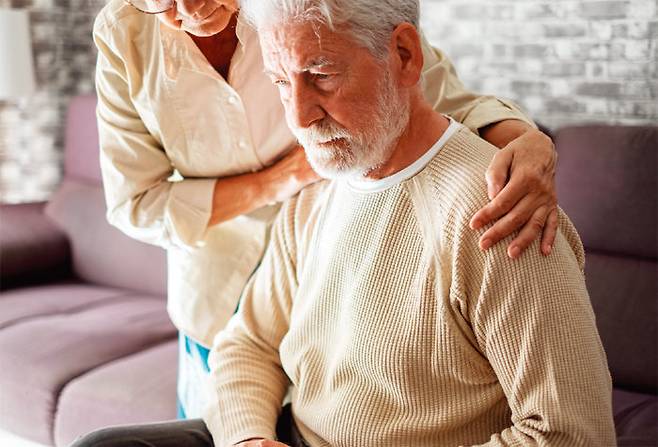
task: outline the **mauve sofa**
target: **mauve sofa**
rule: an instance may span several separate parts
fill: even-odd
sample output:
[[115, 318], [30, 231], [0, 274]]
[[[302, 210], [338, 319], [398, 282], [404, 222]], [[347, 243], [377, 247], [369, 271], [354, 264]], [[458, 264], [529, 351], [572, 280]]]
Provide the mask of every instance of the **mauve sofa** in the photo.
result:
[[[99, 167], [93, 96], [75, 98], [68, 114], [64, 182], [47, 204], [0, 205], [0, 274], [0, 428], [44, 444], [66, 445], [77, 436], [104, 425], [161, 420], [175, 418], [176, 334], [165, 313], [165, 259], [161, 250], [129, 240], [105, 222]], [[586, 126], [559, 129], [554, 135], [560, 158], [557, 180], [560, 201], [580, 232], [587, 251], [587, 282], [615, 385], [613, 400], [620, 446], [658, 446], [658, 380], [657, 315], [658, 245], [656, 240], [658, 127]]]
[[577, 228], [586, 250], [586, 281], [614, 383], [613, 403], [619, 446], [658, 447], [658, 221], [658, 127], [642, 127], [590, 125], [569, 127], [558, 130], [554, 139], [559, 155], [557, 182], [559, 201]]
[[75, 98], [68, 111], [63, 183], [47, 203], [0, 206], [0, 366], [0, 428], [41, 444], [65, 446], [79, 435], [105, 425], [175, 419], [175, 386], [177, 363], [177, 334], [165, 311], [166, 263], [163, 249], [135, 242], [107, 224], [100, 177], [94, 96]]

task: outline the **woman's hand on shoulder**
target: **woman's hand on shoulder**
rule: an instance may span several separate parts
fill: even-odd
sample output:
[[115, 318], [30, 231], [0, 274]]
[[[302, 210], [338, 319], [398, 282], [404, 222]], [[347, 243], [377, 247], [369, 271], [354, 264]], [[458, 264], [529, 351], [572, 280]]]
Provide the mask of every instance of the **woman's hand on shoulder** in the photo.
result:
[[489, 197], [492, 201], [476, 213], [471, 220], [470, 225], [472, 229], [479, 229], [491, 222], [496, 221], [481, 237], [479, 243], [481, 248], [485, 250], [516, 231], [521, 230], [508, 247], [507, 254], [512, 258], [518, 258], [533, 241], [541, 237], [541, 252], [545, 255], [550, 254], [556, 236], [558, 220], [557, 209], [557, 197], [554, 179], [557, 160], [557, 154], [551, 139], [540, 131], [534, 129], [524, 133], [497, 152], [486, 174]]

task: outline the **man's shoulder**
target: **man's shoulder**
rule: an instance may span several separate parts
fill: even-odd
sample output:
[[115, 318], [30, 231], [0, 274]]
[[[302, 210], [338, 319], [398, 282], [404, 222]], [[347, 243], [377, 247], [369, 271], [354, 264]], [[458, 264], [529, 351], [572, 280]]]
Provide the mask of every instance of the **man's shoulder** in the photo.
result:
[[[441, 210], [442, 231], [445, 238], [456, 243], [453, 247], [458, 249], [463, 255], [472, 256], [480, 262], [511, 262], [506, 255], [507, 246], [518, 233], [511, 235], [497, 244], [485, 254], [479, 249], [478, 240], [487, 227], [478, 231], [470, 229], [469, 223], [474, 214], [490, 202], [487, 191], [485, 176], [487, 169], [498, 149], [464, 127], [451, 137], [428, 165], [427, 176], [433, 188], [433, 200], [437, 209]], [[581, 241], [575, 228], [564, 212], [559, 209], [558, 239], [563, 250], [556, 250], [555, 257], [568, 257], [575, 260], [576, 270], [583, 270], [584, 254]], [[539, 252], [537, 239], [524, 255], [524, 259], [541, 263], [542, 257]]]
[[426, 176], [434, 187], [435, 192], [434, 199], [441, 202], [441, 208], [448, 209], [453, 213], [461, 214], [468, 219], [477, 211], [489, 202], [485, 177], [486, 171], [496, 152], [497, 148], [474, 134], [467, 128], [463, 126], [451, 136], [425, 169]]

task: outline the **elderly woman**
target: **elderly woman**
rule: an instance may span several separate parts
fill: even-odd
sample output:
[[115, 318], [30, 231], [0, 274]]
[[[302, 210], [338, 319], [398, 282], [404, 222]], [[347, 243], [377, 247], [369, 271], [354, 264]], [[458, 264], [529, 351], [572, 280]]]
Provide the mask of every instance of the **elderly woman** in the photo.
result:
[[[113, 0], [100, 12], [94, 27], [94, 39], [99, 51], [96, 77], [102, 172], [110, 222], [133, 238], [164, 247], [168, 254], [168, 311], [180, 334], [180, 354], [178, 396], [180, 418], [200, 417], [204, 404], [203, 382], [207, 371], [207, 355], [215, 334], [223, 328], [235, 310], [243, 287], [259, 263], [267, 242], [270, 225], [278, 204], [318, 179], [286, 125], [278, 93], [264, 73], [257, 35], [240, 20], [238, 0], [130, 0]], [[492, 202], [472, 218], [474, 230], [498, 218], [498, 222], [482, 235], [481, 246], [483, 250], [519, 229], [507, 252], [515, 258], [537, 238], [542, 237], [541, 250], [549, 254], [555, 233], [554, 152], [551, 142], [512, 104], [492, 97], [479, 96], [465, 90], [445, 56], [425, 43], [425, 94], [436, 110], [449, 115], [501, 148], [487, 179]]]

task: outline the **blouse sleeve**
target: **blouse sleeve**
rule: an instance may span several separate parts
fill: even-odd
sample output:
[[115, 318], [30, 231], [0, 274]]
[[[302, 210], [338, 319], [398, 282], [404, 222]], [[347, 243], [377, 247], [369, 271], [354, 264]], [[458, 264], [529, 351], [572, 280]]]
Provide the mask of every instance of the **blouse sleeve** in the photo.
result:
[[490, 96], [479, 95], [466, 89], [457, 76], [455, 68], [445, 54], [430, 45], [425, 36], [421, 35], [424, 60], [423, 75], [423, 88], [425, 97], [432, 105], [435, 111], [448, 115], [467, 126], [470, 130], [477, 134], [479, 129], [491, 124], [508, 119], [514, 119], [523, 121], [535, 127], [534, 123], [522, 113], [518, 106], [509, 100], [505, 100]]
[[107, 220], [128, 235], [141, 241], [165, 247], [173, 245], [181, 247], [194, 247], [202, 244], [211, 214], [214, 179], [186, 179], [176, 182], [168, 180], [174, 172], [172, 163], [161, 144], [147, 129], [132, 100], [131, 91], [142, 81], [140, 73], [121, 56], [134, 52], [124, 28], [111, 23], [101, 12], [94, 25], [94, 40], [98, 50], [96, 73], [96, 86], [98, 98], [97, 114], [100, 144], [100, 162], [107, 206]]

